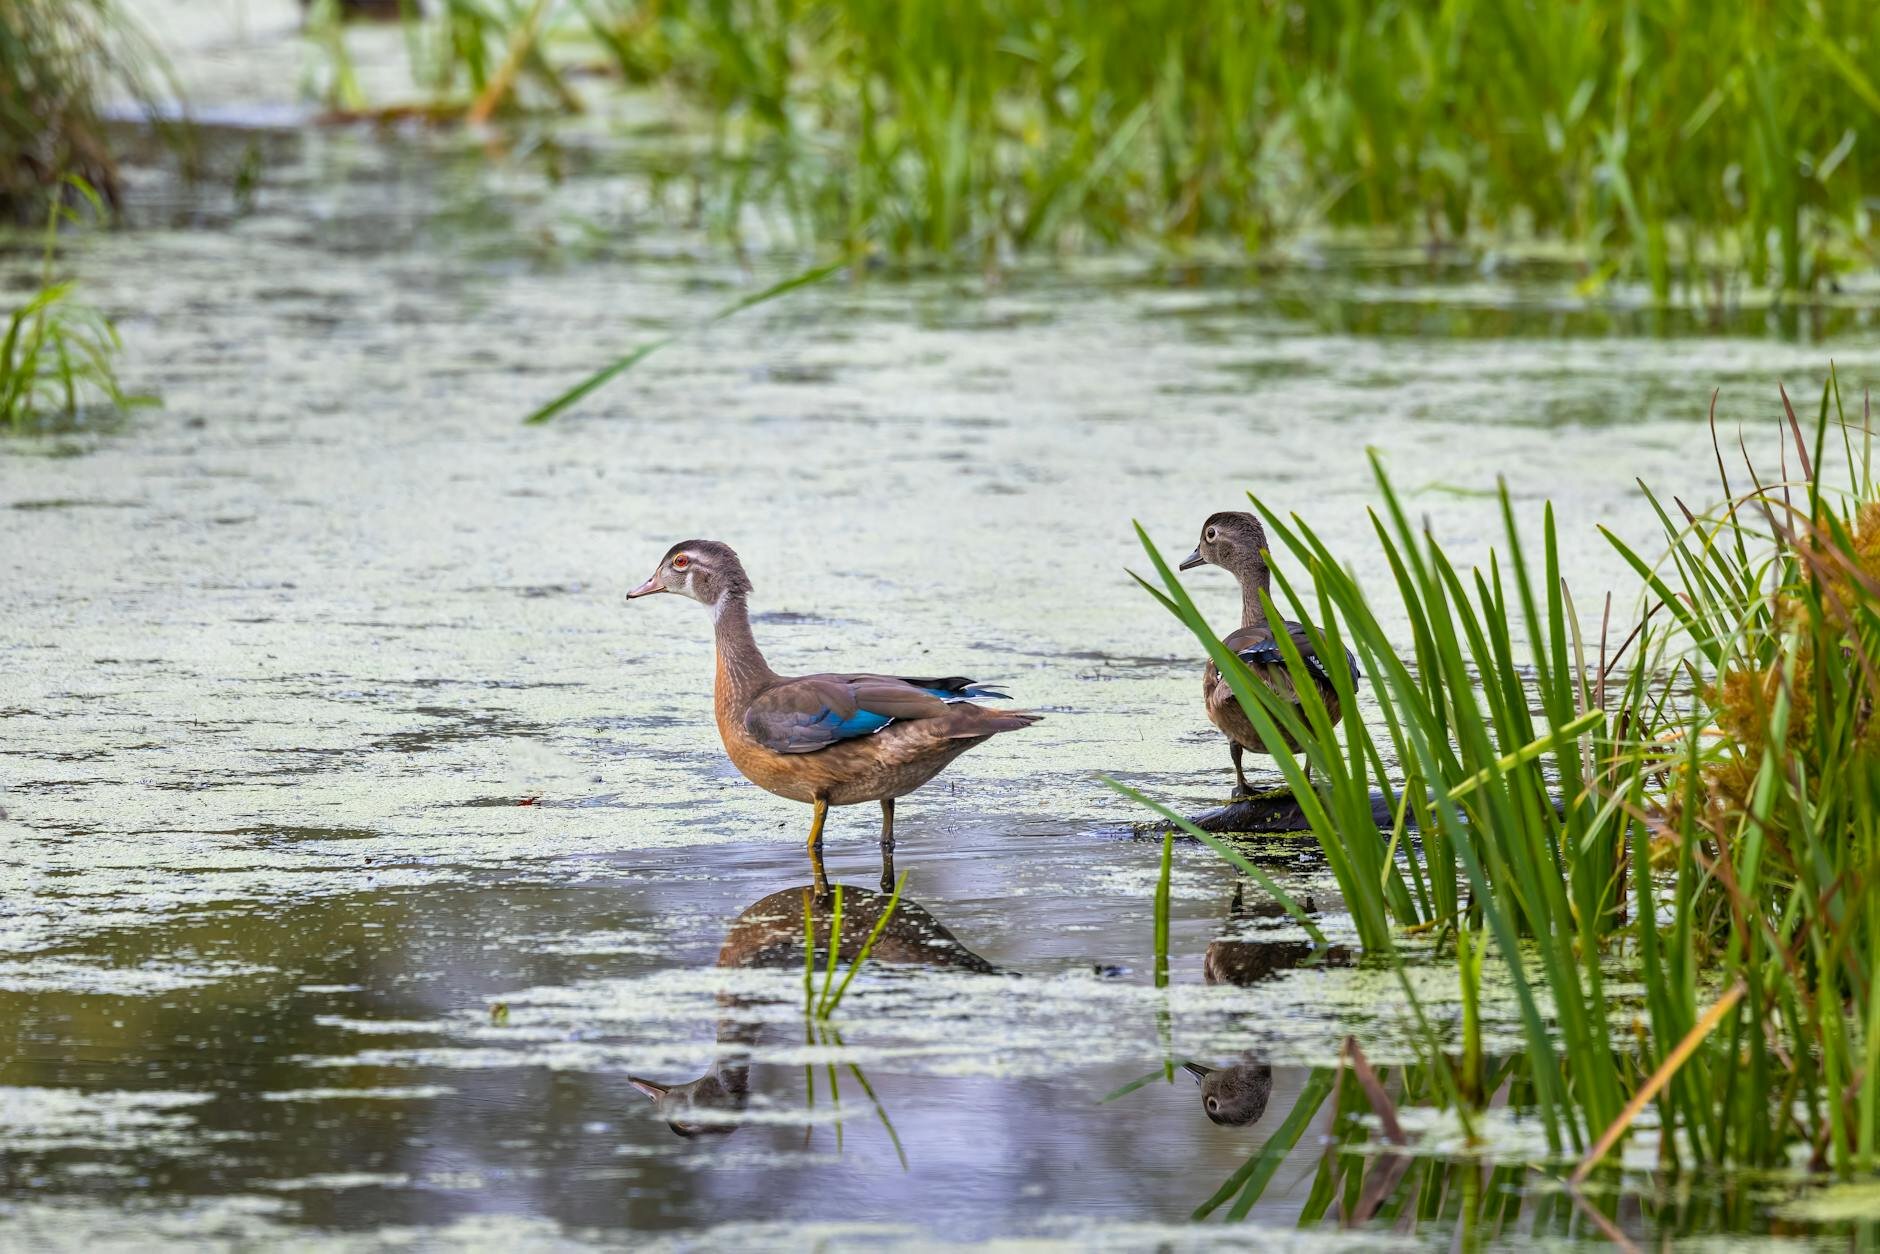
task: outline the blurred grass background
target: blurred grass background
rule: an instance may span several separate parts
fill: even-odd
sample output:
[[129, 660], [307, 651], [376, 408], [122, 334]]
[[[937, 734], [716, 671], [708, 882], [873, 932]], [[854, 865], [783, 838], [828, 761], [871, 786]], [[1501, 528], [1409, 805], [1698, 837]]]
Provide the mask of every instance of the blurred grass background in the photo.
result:
[[[1695, 298], [1725, 282], [1793, 292], [1822, 290], [1874, 261], [1880, 163], [1880, 6], [1861, 0], [1713, 4], [1697, 0], [1330, 0], [1326, 3], [1037, 0], [412, 0], [316, 0], [309, 13], [310, 46], [329, 63], [327, 103], [353, 115], [384, 103], [360, 99], [339, 21], [352, 14], [403, 15], [415, 82], [435, 97], [428, 118], [575, 112], [595, 72], [662, 92], [680, 129], [704, 139], [704, 155], [677, 170], [722, 235], [742, 245], [877, 251], [905, 264], [997, 268], [1023, 255], [1130, 249], [1159, 253], [1260, 256], [1297, 238], [1336, 232], [1431, 246], [1557, 248], [1582, 262], [1588, 291], [1613, 278], [1644, 281], [1658, 298]], [[99, 117], [100, 94], [124, 82], [147, 98], [150, 73], [121, 0], [0, 0], [0, 195], [17, 218], [40, 219], [36, 192], [74, 173], [110, 197], [116, 176]]]
[[1855, 0], [1719, 5], [1692, 0], [1444, 0], [1340, 0], [1319, 4], [1157, 0], [1121, 5], [1085, 0], [901, 0], [579, 0], [575, 7], [628, 79], [670, 86], [699, 107], [713, 133], [720, 221], [732, 230], [749, 206], [781, 207], [800, 236], [927, 261], [995, 260], [1025, 250], [1226, 245], [1256, 253], [1299, 231], [1351, 227], [1424, 243], [1563, 242], [1588, 258], [1590, 279], [1645, 278], [1657, 295], [1725, 274], [1792, 291], [1817, 288], [1873, 259], [1876, 174], [1880, 174], [1880, 6]]
[[[1319, 5], [1211, 0], [977, 0], [355, 0], [316, 0], [308, 10], [309, 47], [330, 63], [328, 103], [353, 114], [370, 109], [348, 73], [342, 18], [359, 13], [403, 16], [415, 83], [473, 123], [521, 110], [572, 114], [595, 79], [658, 89], [682, 130], [705, 139], [705, 154], [680, 171], [721, 233], [736, 243], [867, 250], [919, 265], [1001, 265], [1020, 256], [1114, 249], [1258, 257], [1289, 241], [1334, 232], [1433, 246], [1555, 248], [1582, 262], [1589, 291], [1610, 279], [1643, 280], [1663, 300], [1727, 281], [1784, 291], [1821, 290], [1874, 261], [1874, 212], [1880, 200], [1880, 6], [1858, 0], [1708, 4], [1699, 0], [1330, 0]], [[41, 192], [74, 174], [110, 198], [118, 182], [99, 108], [104, 95], [152, 99], [152, 58], [122, 0], [0, 0], [0, 198], [15, 218], [41, 219]]]

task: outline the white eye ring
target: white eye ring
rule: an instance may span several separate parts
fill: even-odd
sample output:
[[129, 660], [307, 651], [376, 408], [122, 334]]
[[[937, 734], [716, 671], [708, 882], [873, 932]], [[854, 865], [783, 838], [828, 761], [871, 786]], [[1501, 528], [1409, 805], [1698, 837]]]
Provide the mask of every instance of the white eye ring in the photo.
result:
[[1211, 543], [1216, 540], [1216, 529], [1212, 527], [1208, 527], [1203, 539]]

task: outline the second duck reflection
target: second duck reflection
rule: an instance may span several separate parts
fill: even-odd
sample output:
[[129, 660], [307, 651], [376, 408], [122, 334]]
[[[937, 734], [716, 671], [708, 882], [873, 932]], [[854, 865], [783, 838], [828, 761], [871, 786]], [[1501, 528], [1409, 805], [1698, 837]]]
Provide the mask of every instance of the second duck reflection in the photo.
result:
[[[747, 1012], [754, 999], [721, 993], [715, 1059], [708, 1072], [690, 1081], [669, 1083], [632, 1075], [628, 1082], [655, 1103], [655, 1111], [680, 1137], [731, 1133], [743, 1124], [737, 1116], [750, 1104], [752, 1056], [764, 1026]], [[744, 910], [730, 926], [716, 964], [719, 969], [804, 969], [806, 936], [814, 935], [813, 966], [820, 973], [829, 959], [835, 915], [833, 891], [820, 876], [816, 883], [775, 891]], [[1207, 983], [1250, 987], [1274, 978], [1316, 955], [1321, 962], [1346, 965], [1350, 955], [1339, 946], [1322, 952], [1303, 941], [1261, 941], [1242, 938], [1243, 922], [1278, 910], [1244, 908], [1241, 884], [1236, 883], [1224, 934], [1209, 945], [1203, 964]], [[868, 962], [982, 974], [1010, 974], [967, 947], [921, 904], [902, 896], [868, 952]], [[1187, 1060], [1181, 1067], [1198, 1081], [1202, 1110], [1213, 1123], [1229, 1127], [1255, 1124], [1266, 1111], [1273, 1085], [1272, 1066], [1250, 1053], [1218, 1068]], [[842, 886], [841, 932], [833, 938], [835, 962], [846, 967], [858, 958], [891, 903], [891, 895], [855, 886]]]

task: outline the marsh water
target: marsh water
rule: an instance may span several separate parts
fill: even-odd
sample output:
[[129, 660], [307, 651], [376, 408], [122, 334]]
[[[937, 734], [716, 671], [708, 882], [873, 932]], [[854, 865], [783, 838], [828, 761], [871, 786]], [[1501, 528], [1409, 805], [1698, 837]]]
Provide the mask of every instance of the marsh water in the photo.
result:
[[[794, 259], [742, 263], [651, 193], [628, 140], [574, 139], [546, 157], [408, 129], [273, 128], [260, 79], [295, 53], [287, 14], [262, 6], [246, 31], [189, 54], [235, 87], [207, 103], [210, 143], [260, 169], [253, 194], [137, 166], [125, 225], [70, 254], [87, 294], [120, 319], [128, 383], [163, 400], [125, 420], [0, 444], [0, 1244], [29, 1247], [225, 1243], [844, 1246], [1039, 1237], [1086, 1245], [1427, 1241], [1444, 1223], [1294, 1231], [1323, 1148], [1305, 1135], [1243, 1227], [1181, 1225], [1269, 1137], [1348, 1032], [1384, 1065], [1411, 1061], [1401, 990], [1384, 974], [1325, 960], [1209, 850], [1176, 846], [1169, 987], [1153, 983], [1151, 901], [1162, 846], [1098, 772], [1195, 811], [1226, 795], [1228, 756], [1201, 711], [1195, 645], [1126, 575], [1145, 563], [1130, 522], [1185, 553], [1206, 514], [1260, 496], [1305, 518], [1370, 581], [1368, 448], [1454, 549], [1485, 559], [1504, 476], [1527, 525], [1553, 500], [1577, 603], [1635, 586], [1593, 524], [1645, 542], [1655, 525], [1634, 478], [1694, 501], [1714, 496], [1705, 409], [1770, 432], [1779, 380], [1812, 397], [1831, 357], [1855, 394], [1880, 368], [1876, 310], [1852, 296], [1800, 311], [1741, 306], [1712, 317], [1582, 301], [1560, 267], [1328, 249], [1269, 270], [1113, 262], [1019, 269], [999, 281], [882, 277], [819, 286], [690, 335], [546, 428], [518, 420], [587, 370], [787, 272]], [[826, 1027], [805, 1016], [801, 949], [727, 946], [749, 907], [807, 885], [806, 811], [746, 784], [724, 759], [712, 724], [709, 616], [678, 598], [622, 603], [672, 541], [701, 535], [733, 543], [755, 577], [756, 631], [778, 669], [962, 673], [999, 681], [1046, 721], [981, 747], [899, 807], [911, 959], [868, 963]], [[1727, 1211], [1648, 1202], [1621, 1210], [1632, 1235], [1779, 1230], [1782, 1187]], [[1211, 1122], [1181, 1061], [1272, 1067], [1271, 1097], [1240, 1127]], [[1310, 838], [1271, 837], [1245, 847], [1344, 937], [1335, 888]], [[859, 904], [878, 877], [872, 807], [832, 815], [828, 868]], [[748, 1067], [747, 1097], [672, 1128], [643, 1090]], [[1502, 1230], [1502, 1243], [1589, 1235], [1564, 1209]], [[1237, 604], [1224, 575], [1201, 571], [1188, 584], [1224, 625]], [[1427, 1004], [1446, 1014], [1455, 995], [1432, 970]]]

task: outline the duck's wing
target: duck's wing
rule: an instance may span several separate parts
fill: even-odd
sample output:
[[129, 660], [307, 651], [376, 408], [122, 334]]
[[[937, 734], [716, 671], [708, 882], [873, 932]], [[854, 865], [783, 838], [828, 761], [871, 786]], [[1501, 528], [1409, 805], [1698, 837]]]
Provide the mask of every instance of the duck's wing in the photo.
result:
[[841, 741], [874, 734], [894, 722], [942, 717], [971, 697], [1004, 695], [962, 677], [910, 678], [865, 674], [821, 674], [786, 680], [759, 695], [748, 708], [744, 720], [745, 729], [755, 740], [776, 752], [794, 754], [814, 752]]
[[[1286, 668], [1284, 655], [1270, 626], [1242, 627], [1224, 638], [1223, 643], [1245, 662], [1252, 666]], [[1302, 659], [1324, 689], [1333, 691], [1334, 685], [1324, 660], [1319, 657], [1304, 625], [1286, 620], [1281, 625], [1297, 647]], [[1361, 676], [1353, 654], [1347, 649], [1345, 661], [1354, 686]]]
[[922, 689], [948, 702], [955, 702], [982, 699], [1011, 699], [1009, 694], [998, 690], [996, 685], [986, 683], [959, 676], [933, 678], [909, 677], [856, 676], [852, 678], [891, 679]]

